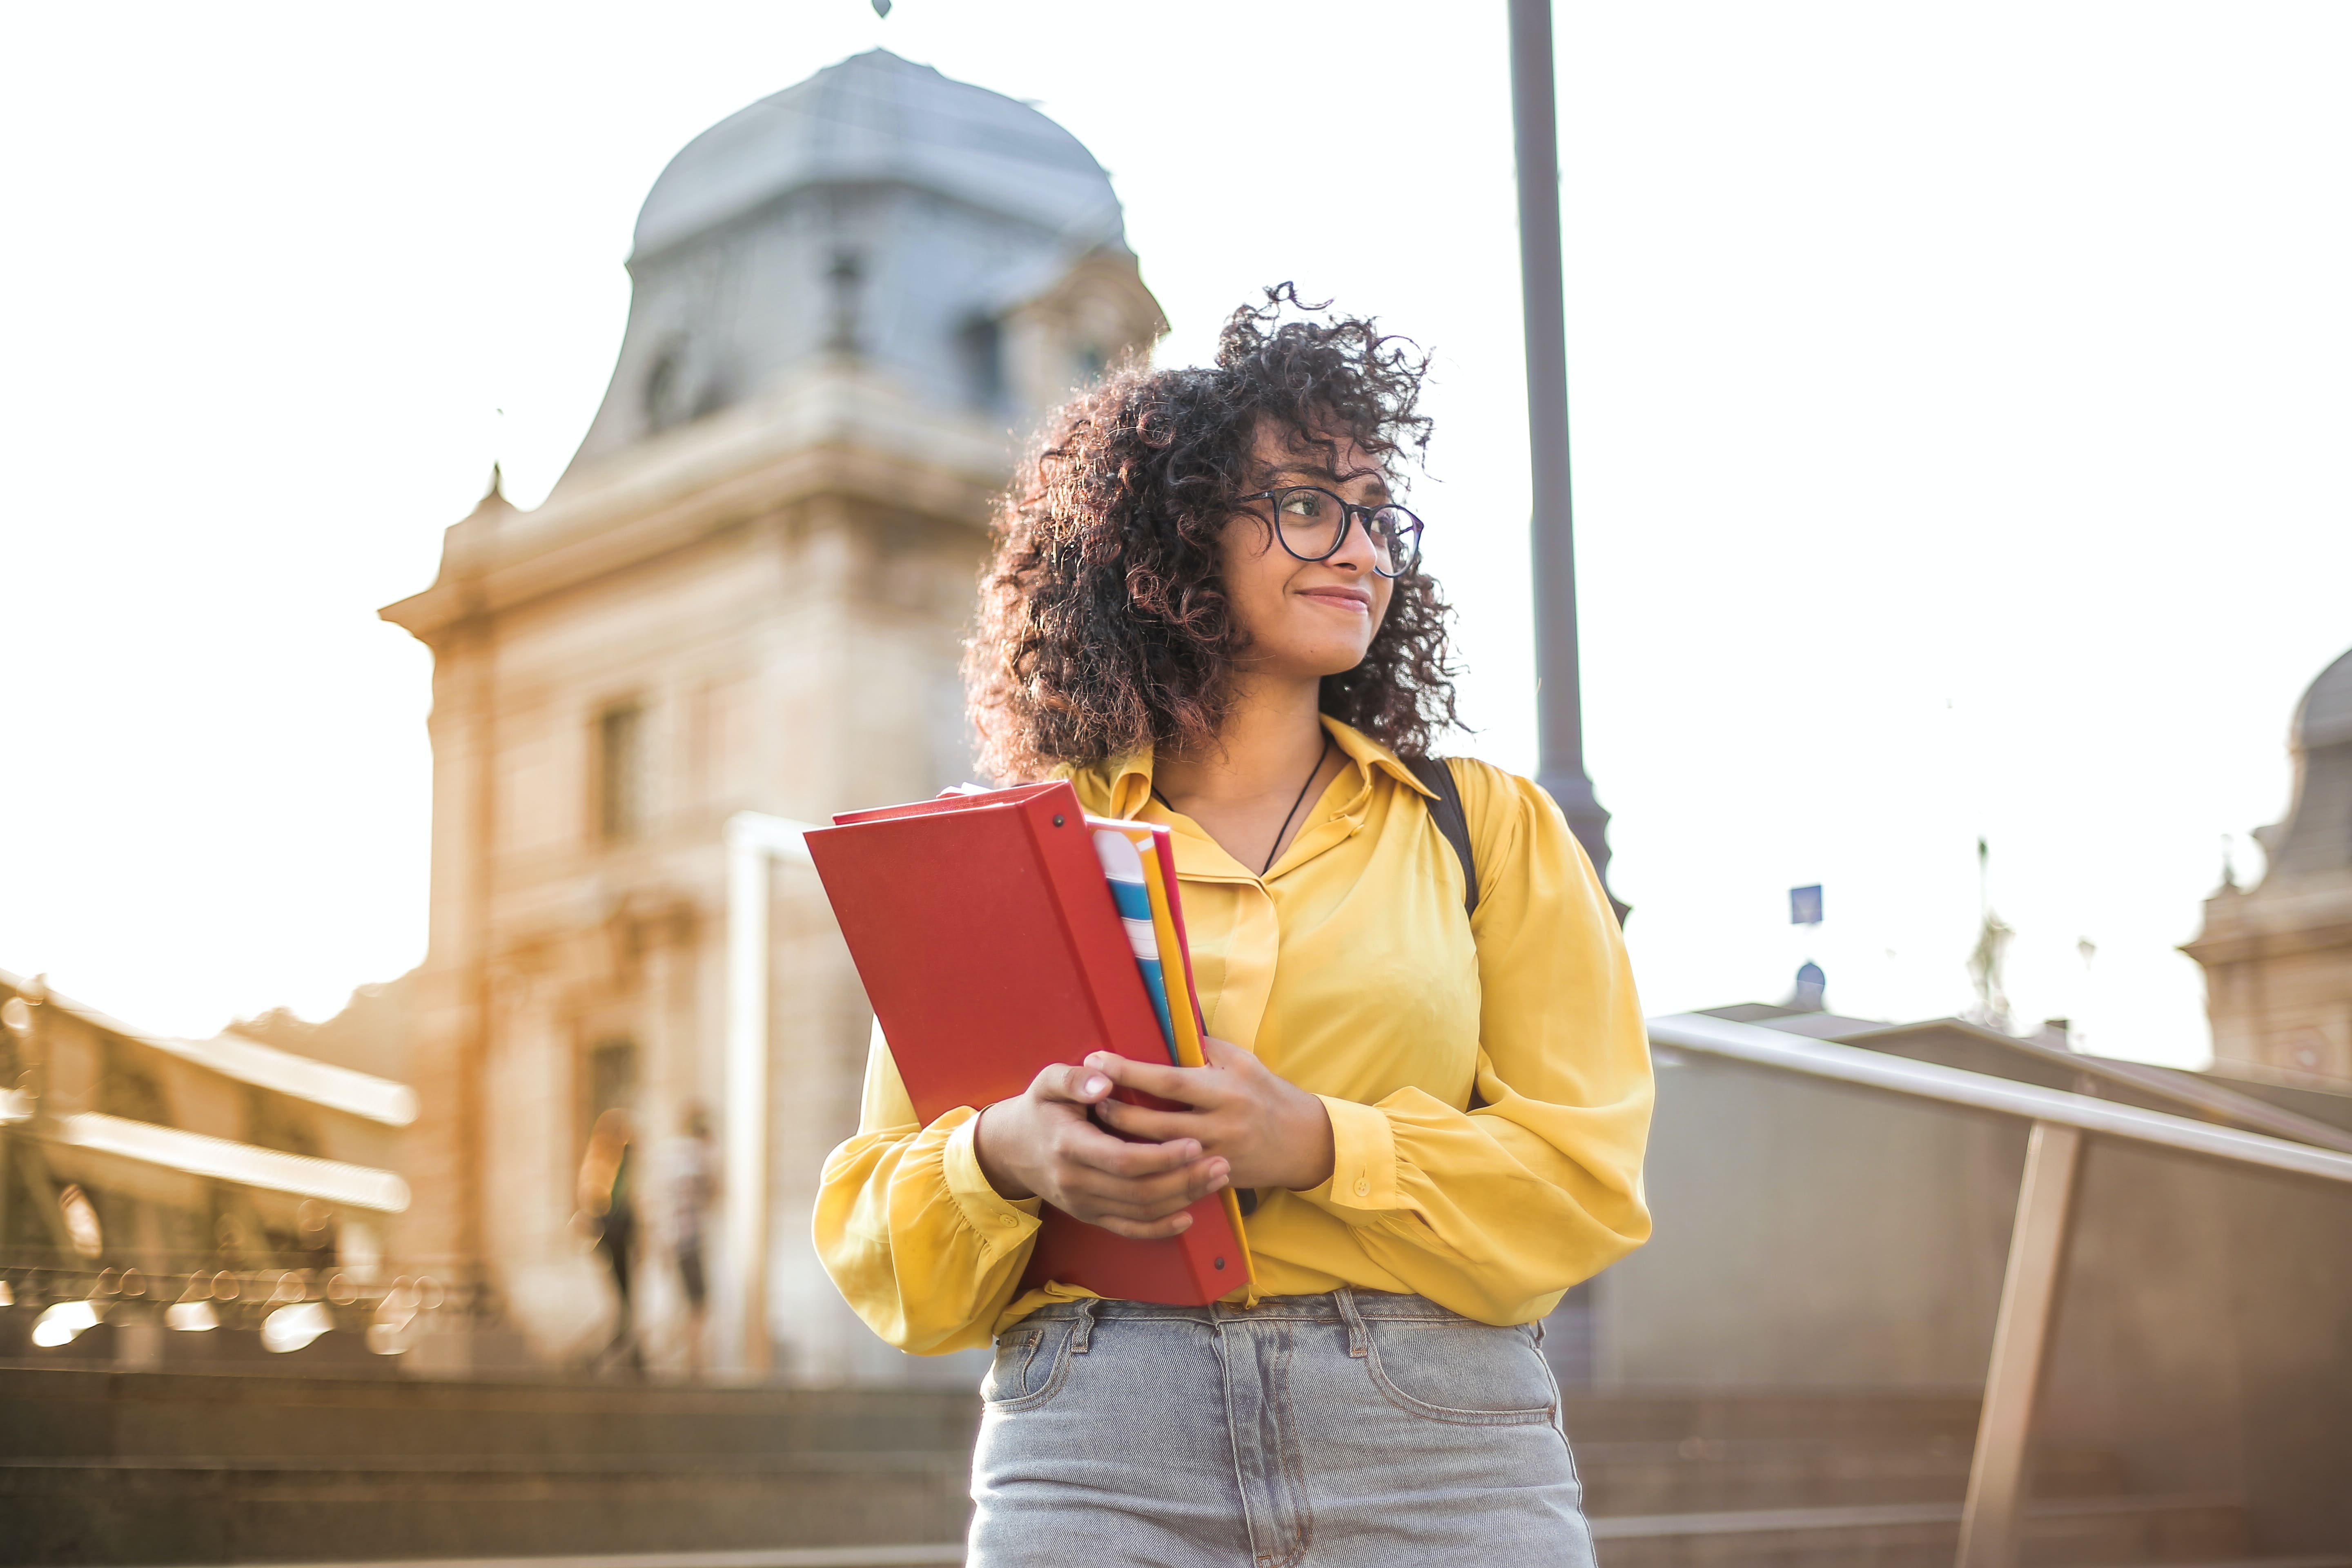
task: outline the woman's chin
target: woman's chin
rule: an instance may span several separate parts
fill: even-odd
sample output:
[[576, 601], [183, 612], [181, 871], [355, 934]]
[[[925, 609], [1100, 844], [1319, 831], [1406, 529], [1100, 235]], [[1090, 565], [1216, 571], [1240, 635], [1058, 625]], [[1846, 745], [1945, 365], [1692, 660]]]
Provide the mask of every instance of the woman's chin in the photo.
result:
[[1319, 648], [1313, 656], [1298, 658], [1293, 665], [1302, 678], [1322, 679], [1345, 674], [1361, 665], [1368, 652], [1368, 647]]

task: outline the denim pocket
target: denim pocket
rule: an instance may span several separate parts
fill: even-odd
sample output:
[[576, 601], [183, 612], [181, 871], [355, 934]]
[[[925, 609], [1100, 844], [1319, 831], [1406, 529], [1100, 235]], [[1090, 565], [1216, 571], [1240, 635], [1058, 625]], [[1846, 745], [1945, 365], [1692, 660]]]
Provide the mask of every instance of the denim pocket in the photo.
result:
[[986, 1405], [999, 1410], [1026, 1409], [1043, 1405], [1057, 1392], [1066, 1377], [1071, 1330], [1069, 1322], [1058, 1321], [1036, 1324], [1018, 1324], [997, 1336], [993, 1363], [982, 1384], [981, 1394]]
[[1492, 1327], [1468, 1321], [1383, 1320], [1367, 1320], [1368, 1351], [1364, 1360], [1370, 1377], [1388, 1402], [1415, 1415], [1453, 1424], [1496, 1426], [1549, 1423], [1552, 1417], [1556, 1386], [1528, 1327]]

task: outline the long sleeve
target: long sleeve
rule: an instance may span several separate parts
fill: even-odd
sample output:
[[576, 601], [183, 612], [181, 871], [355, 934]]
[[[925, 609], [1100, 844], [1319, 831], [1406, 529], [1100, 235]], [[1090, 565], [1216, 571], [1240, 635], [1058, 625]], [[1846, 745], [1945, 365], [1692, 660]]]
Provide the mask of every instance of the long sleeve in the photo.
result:
[[814, 1242], [824, 1267], [849, 1304], [877, 1335], [899, 1349], [919, 1354], [941, 1353], [985, 1344], [1017, 1288], [1038, 1224], [1038, 1201], [1008, 1202], [989, 1187], [973, 1150], [976, 1112], [961, 1107], [922, 1127], [877, 1025], [869, 1050], [858, 1131], [827, 1158], [815, 1208]]
[[1651, 1232], [1640, 1174], [1654, 1094], [1646, 1036], [1622, 936], [1600, 880], [1549, 797], [1531, 784], [1479, 763], [1455, 764], [1476, 851], [1482, 896], [1473, 921], [1480, 995], [1475, 1093], [1465, 1110], [1418, 1088], [1402, 1088], [1370, 1105], [1327, 1096], [1338, 1158], [1330, 1182], [1298, 1196], [1348, 1226], [1367, 1260], [1402, 1286], [1488, 1322], [1520, 1322], [1545, 1314], [1564, 1290], [1637, 1247]]

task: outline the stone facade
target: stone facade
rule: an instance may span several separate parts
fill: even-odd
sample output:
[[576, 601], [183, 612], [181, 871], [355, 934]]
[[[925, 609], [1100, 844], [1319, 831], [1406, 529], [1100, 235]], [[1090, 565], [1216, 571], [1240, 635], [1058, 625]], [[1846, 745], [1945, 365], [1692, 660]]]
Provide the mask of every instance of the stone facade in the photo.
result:
[[2315, 1088], [2352, 1089], [2352, 652], [2346, 653], [2319, 676], [2298, 706], [2290, 737], [2296, 773], [2292, 804], [2285, 820], [2256, 832], [2269, 862], [2260, 885], [2244, 890], [2230, 880], [2206, 902], [2204, 929], [2185, 949], [2206, 970], [2216, 1065], [2247, 1076]]
[[[433, 893], [414, 1078], [424, 1109], [407, 1159], [415, 1195], [403, 1249], [489, 1279], [538, 1358], [573, 1358], [601, 1342], [612, 1306], [599, 1261], [572, 1232], [573, 1175], [594, 1116], [617, 1104], [658, 1140], [689, 1104], [769, 1119], [773, 1267], [768, 1292], [778, 1372], [800, 1382], [919, 1380], [923, 1368], [866, 1337], [821, 1279], [806, 1237], [820, 1160], [854, 1126], [869, 1022], [862, 993], [812, 873], [782, 868], [772, 878], [770, 1105], [723, 1104], [725, 821], [742, 809], [817, 823], [847, 807], [919, 797], [971, 773], [957, 668], [991, 498], [1008, 477], [1019, 429], [1110, 358], [1147, 349], [1165, 326], [1123, 243], [1109, 183], [1080, 145], [1034, 110], [877, 51], [843, 63], [721, 123], [679, 155], [648, 197], [632, 264], [638, 296], [604, 410], [546, 505], [526, 513], [493, 491], [449, 533], [435, 585], [383, 612], [435, 649]], [[640, 1292], [659, 1339], [670, 1274], [647, 1265]]]

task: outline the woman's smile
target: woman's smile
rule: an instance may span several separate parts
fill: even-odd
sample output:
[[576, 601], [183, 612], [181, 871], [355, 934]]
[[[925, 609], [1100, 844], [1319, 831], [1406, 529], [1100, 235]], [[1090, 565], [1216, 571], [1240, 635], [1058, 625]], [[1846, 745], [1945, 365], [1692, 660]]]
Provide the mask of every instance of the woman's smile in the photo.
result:
[[1353, 616], [1368, 616], [1373, 604], [1373, 595], [1369, 589], [1340, 585], [1331, 585], [1300, 589], [1297, 591], [1300, 596], [1317, 604]]

